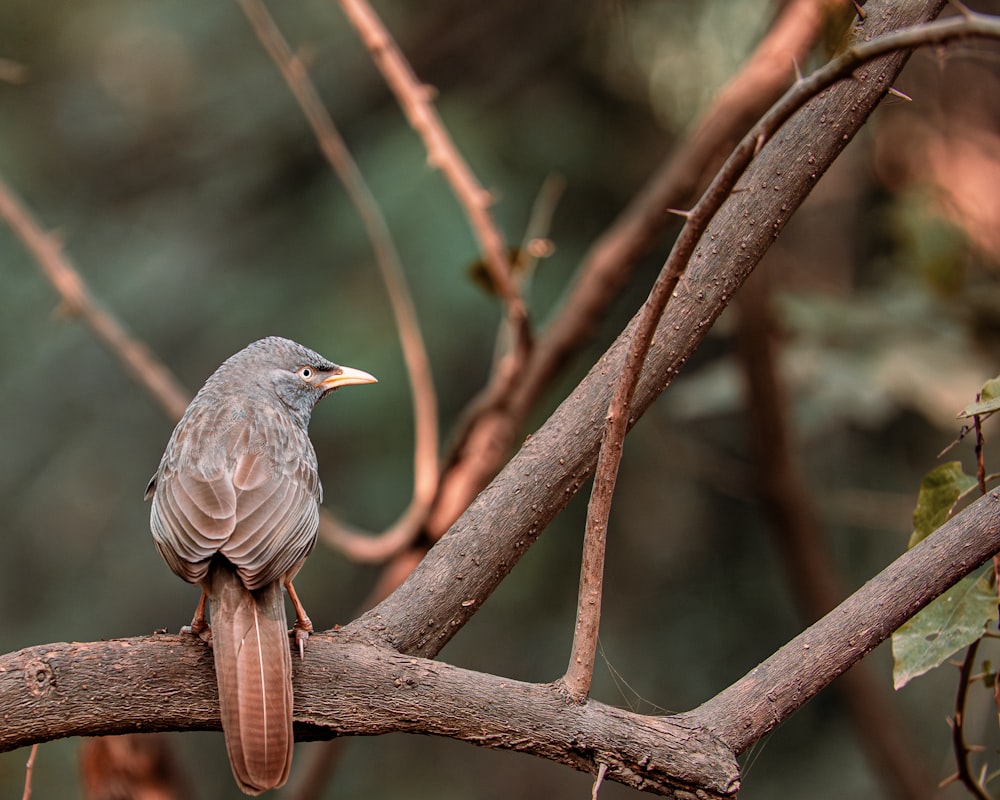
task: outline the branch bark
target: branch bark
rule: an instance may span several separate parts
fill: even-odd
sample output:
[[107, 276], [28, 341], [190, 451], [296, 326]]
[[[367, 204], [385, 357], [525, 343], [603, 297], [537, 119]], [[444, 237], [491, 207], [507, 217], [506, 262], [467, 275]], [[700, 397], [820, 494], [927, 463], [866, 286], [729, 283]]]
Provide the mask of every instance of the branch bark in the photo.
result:
[[[705, 798], [730, 798], [738, 787], [738, 767], [732, 753], [717, 738], [682, 719], [643, 716], [595, 702], [570, 704], [555, 685], [524, 683], [408, 656], [337, 633], [311, 636], [305, 660], [294, 660], [296, 739], [304, 740], [346, 735], [410, 732], [447, 736], [482, 746], [526, 752], [594, 774], [605, 763], [608, 777], [638, 789], [682, 797], [678, 791], [702, 791]], [[5, 723], [0, 734], [0, 751], [64, 736], [176, 730], [219, 730], [219, 709], [214, 683], [204, 678], [212, 670], [211, 652], [196, 636], [160, 635], [88, 644], [54, 644], [26, 649], [0, 658], [0, 707], [4, 707]]]

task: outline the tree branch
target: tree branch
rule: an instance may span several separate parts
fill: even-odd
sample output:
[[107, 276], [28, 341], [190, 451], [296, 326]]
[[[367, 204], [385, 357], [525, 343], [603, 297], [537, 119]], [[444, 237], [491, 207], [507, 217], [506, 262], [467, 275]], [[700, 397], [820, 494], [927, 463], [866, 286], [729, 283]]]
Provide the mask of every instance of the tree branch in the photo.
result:
[[526, 354], [529, 341], [526, 309], [516, 286], [505, 240], [489, 211], [493, 197], [478, 182], [441, 122], [432, 104], [434, 89], [420, 82], [380, 19], [365, 0], [340, 0], [341, 7], [367, 47], [390, 88], [395, 94], [411, 125], [424, 141], [430, 165], [442, 171], [467, 215], [480, 245], [484, 262], [505, 305], [513, 339], [513, 353], [519, 361]]
[[62, 298], [66, 308], [71, 315], [79, 316], [111, 354], [116, 357], [136, 383], [142, 386], [172, 420], [179, 420], [187, 406], [190, 397], [172, 373], [149, 349], [145, 344], [133, 337], [113, 315], [103, 308], [92, 294], [81, 276], [64, 254], [59, 240], [44, 231], [39, 223], [13, 190], [0, 177], [0, 215], [29, 252], [42, 272]]
[[924, 606], [1000, 551], [1000, 491], [992, 491], [956, 516], [914, 548], [910, 549], [838, 606], [733, 685], [692, 712], [681, 716], [704, 725], [739, 753], [777, 725], [864, 656]]
[[[886, 568], [843, 603], [733, 685], [694, 711], [669, 717], [642, 716], [594, 702], [568, 703], [556, 685], [522, 683], [405, 655], [352, 636], [348, 631], [311, 637], [307, 658], [294, 664], [297, 739], [404, 732], [442, 735], [479, 745], [531, 753], [596, 775], [600, 764], [608, 764], [608, 777], [636, 788], [681, 797], [697, 788], [710, 798], [732, 796], [740, 787], [734, 756], [776, 726], [887, 637], [918, 610], [1000, 550], [1000, 492], [994, 491], [977, 501]], [[0, 657], [0, 703], [6, 720], [0, 735], [0, 751], [67, 736], [166, 730], [218, 730], [220, 726], [210, 651], [196, 637], [167, 635], [82, 644], [50, 643]]]
[[[526, 752], [594, 774], [606, 763], [607, 777], [635, 788], [672, 796], [675, 790], [704, 792], [706, 798], [730, 798], [738, 787], [738, 767], [732, 754], [718, 740], [682, 719], [643, 716], [592, 701], [582, 705], [568, 703], [556, 686], [515, 681], [399, 654], [337, 633], [311, 636], [305, 660], [294, 659], [296, 739], [303, 740], [349, 735], [407, 732], [446, 736], [481, 746]], [[0, 658], [0, 703], [6, 719], [0, 735], [0, 751], [65, 736], [176, 730], [219, 730], [220, 724], [210, 649], [192, 635], [163, 635], [86, 644], [54, 644], [26, 649]]]

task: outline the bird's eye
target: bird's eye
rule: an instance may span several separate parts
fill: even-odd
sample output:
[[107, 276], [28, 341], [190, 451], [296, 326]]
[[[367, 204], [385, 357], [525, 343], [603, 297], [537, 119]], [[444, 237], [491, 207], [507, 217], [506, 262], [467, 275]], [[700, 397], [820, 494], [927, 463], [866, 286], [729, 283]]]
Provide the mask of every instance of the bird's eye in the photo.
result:
[[313, 369], [307, 366], [304, 366], [299, 369], [297, 374], [304, 380], [308, 381], [312, 379], [313, 375]]

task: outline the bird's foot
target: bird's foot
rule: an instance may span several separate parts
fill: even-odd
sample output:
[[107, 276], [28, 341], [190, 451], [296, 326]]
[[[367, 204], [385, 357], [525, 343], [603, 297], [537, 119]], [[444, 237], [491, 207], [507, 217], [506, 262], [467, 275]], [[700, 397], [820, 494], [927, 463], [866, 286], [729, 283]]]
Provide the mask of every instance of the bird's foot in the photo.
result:
[[181, 633], [189, 633], [199, 637], [210, 646], [212, 645], [211, 630], [206, 615], [206, 607], [208, 596], [203, 586], [200, 597], [190, 624], [181, 628]]
[[212, 637], [210, 625], [203, 619], [199, 621], [195, 620], [192, 624], [181, 627], [180, 632], [183, 634], [189, 634], [194, 635], [201, 639], [210, 646], [212, 645]]
[[295, 610], [296, 618], [292, 633], [298, 645], [300, 659], [304, 657], [305, 644], [309, 636], [314, 630], [313, 626], [292, 584], [291, 580], [287, 580], [284, 585]]

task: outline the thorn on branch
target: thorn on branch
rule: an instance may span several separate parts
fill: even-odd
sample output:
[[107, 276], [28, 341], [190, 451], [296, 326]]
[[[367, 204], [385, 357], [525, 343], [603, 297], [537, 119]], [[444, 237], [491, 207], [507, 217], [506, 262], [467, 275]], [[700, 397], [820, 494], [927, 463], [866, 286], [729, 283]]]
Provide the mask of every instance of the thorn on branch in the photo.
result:
[[945, 778], [939, 782], [938, 787], [939, 789], [944, 788], [951, 784], [956, 782], [959, 778], [958, 773], [953, 773]]

